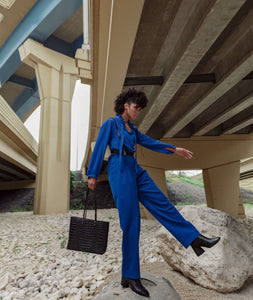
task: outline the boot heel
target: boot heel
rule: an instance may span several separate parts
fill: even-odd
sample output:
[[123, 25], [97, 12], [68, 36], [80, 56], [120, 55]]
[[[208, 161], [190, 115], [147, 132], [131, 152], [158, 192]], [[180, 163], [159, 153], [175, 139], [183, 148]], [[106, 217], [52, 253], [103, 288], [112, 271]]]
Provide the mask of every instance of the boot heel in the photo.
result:
[[126, 278], [122, 278], [121, 280], [121, 284], [123, 288], [125, 288], [129, 287], [129, 283], [124, 279]]
[[192, 247], [192, 248], [197, 256], [198, 256], [202, 255], [205, 251], [200, 247]]

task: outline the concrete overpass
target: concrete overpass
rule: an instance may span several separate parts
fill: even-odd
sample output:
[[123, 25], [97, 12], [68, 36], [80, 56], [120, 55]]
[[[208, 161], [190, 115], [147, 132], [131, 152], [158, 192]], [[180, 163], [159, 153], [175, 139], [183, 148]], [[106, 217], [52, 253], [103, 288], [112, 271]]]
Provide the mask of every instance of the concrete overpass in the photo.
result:
[[241, 180], [249, 178], [253, 178], [253, 158], [249, 158], [249, 159], [242, 160], [240, 166], [240, 178]]
[[[240, 161], [253, 156], [253, 87], [252, 82], [253, 56], [253, 2], [249, 0], [214, 1], [188, 0], [160, 0], [156, 1], [146, 0], [95, 0], [90, 2], [90, 47], [83, 47], [82, 1], [57, 0], [49, 5], [47, 1], [25, 1], [19, 0], [8, 10], [0, 7], [0, 13], [4, 15], [4, 36], [0, 31], [0, 69], [1, 95], [23, 121], [27, 118], [36, 106], [41, 104], [42, 108], [35, 206], [35, 213], [65, 212], [68, 208], [70, 107], [75, 79], [80, 77], [83, 83], [91, 84], [91, 108], [89, 146], [95, 141], [97, 133], [103, 121], [114, 115], [112, 102], [123, 87], [135, 86], [145, 91], [150, 99], [148, 107], [142, 113], [136, 123], [141, 131], [157, 139], [192, 149], [195, 155], [193, 160], [187, 161], [174, 157], [167, 157], [142, 149], [138, 155], [139, 161], [148, 171], [161, 188], [165, 190], [164, 169], [202, 169], [203, 173], [208, 206], [223, 210], [236, 217], [243, 217], [244, 213], [239, 187]], [[88, 147], [83, 164], [84, 172], [88, 164], [92, 147]]]
[[4, 189], [21, 188], [33, 186], [33, 185], [37, 171], [37, 167], [38, 145], [32, 136], [15, 113], [2, 97], [0, 96], [0, 172], [0, 189]]
[[[122, 88], [129, 86], [136, 86], [146, 92], [150, 100], [148, 107], [143, 111], [136, 123], [141, 131], [157, 139], [192, 149], [195, 155], [193, 160], [187, 161], [174, 157], [168, 157], [142, 149], [138, 154], [139, 161], [149, 172], [160, 187], [165, 191], [164, 169], [202, 169], [203, 173], [208, 206], [224, 210], [235, 216], [243, 216], [244, 212], [239, 188], [240, 160], [252, 157], [253, 149], [252, 119], [253, 115], [253, 87], [252, 83], [253, 55], [253, 5], [252, 1], [152, 1], [106, 1], [94, 2], [93, 35], [93, 79], [90, 142], [95, 141], [98, 130], [102, 122], [113, 115], [113, 101]], [[88, 166], [90, 150], [84, 165]]]

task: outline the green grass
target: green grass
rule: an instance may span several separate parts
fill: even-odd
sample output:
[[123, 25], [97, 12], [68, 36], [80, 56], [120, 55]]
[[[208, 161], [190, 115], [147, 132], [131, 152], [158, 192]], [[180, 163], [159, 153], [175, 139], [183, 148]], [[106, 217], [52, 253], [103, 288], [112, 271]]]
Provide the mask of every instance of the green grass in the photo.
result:
[[188, 199], [192, 198], [192, 195], [188, 193], [187, 193], [184, 195], [185, 199]]
[[190, 177], [185, 176], [181, 176], [175, 175], [175, 176], [168, 178], [166, 178], [166, 182], [169, 182], [170, 183], [176, 180], [178, 180], [185, 183], [191, 184], [197, 186], [201, 188], [204, 188], [204, 185], [202, 177], [199, 178], [201, 179], [194, 179]]
[[181, 182], [189, 183], [190, 184], [200, 187], [200, 188], [204, 188], [204, 184], [202, 180], [196, 180], [189, 177], [184, 176], [180, 176], [178, 177]]
[[244, 198], [242, 199], [244, 204], [248, 204], [253, 205], [253, 199], [251, 198]]
[[167, 182], [171, 183], [172, 181], [172, 179], [168, 178], [166, 178], [166, 182]]
[[60, 246], [61, 248], [65, 248], [67, 243], [68, 239], [64, 234], [63, 236], [59, 236], [58, 239], [61, 240]]
[[25, 208], [22, 208], [18, 209], [12, 209], [11, 212], [25, 212], [28, 210]]
[[253, 204], [248, 203], [244, 203], [243, 205], [245, 210], [247, 211], [248, 210], [253, 210]]

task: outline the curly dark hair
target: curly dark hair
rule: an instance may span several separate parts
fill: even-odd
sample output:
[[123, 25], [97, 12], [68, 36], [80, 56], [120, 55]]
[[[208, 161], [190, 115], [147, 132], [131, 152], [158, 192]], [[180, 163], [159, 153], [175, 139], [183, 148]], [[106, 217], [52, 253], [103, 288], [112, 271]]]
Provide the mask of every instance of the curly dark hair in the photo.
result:
[[115, 104], [114, 109], [116, 113], [122, 114], [124, 111], [124, 104], [126, 103], [130, 104], [131, 103], [137, 104], [141, 109], [145, 108], [148, 102], [148, 100], [146, 94], [142, 91], [138, 90], [134, 88], [130, 88], [128, 89], [122, 90], [115, 100]]

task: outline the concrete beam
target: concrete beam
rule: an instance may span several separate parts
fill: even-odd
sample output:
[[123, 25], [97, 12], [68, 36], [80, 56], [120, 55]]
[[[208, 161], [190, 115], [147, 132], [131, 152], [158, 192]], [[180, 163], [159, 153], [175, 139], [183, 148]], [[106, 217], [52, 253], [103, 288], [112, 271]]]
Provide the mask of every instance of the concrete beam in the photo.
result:
[[31, 176], [27, 176], [29, 175], [27, 173], [22, 171], [22, 169], [16, 168], [12, 165], [8, 165], [1, 162], [2, 161], [0, 158], [0, 170], [1, 170], [9, 174], [14, 178], [25, 179], [29, 180]]
[[250, 117], [236, 124], [232, 127], [224, 131], [223, 134], [231, 134], [235, 133], [240, 130], [252, 124], [253, 124], [253, 117]]
[[104, 1], [100, 1], [98, 0], [91, 3], [93, 9], [92, 14], [93, 24], [94, 29], [92, 33], [92, 44], [91, 51], [93, 59], [93, 83], [91, 87], [91, 94], [90, 107], [90, 133], [89, 137], [91, 142], [95, 140], [99, 129], [101, 125], [101, 120], [102, 102], [104, 91], [104, 86], [106, 71], [107, 58], [107, 54], [110, 32], [111, 13], [112, 7], [112, 0]]
[[40, 135], [38, 162], [38, 171], [36, 179], [36, 183], [34, 209], [34, 213], [38, 214], [61, 213], [66, 213], [69, 209], [69, 189], [70, 161], [71, 103], [78, 72], [74, 59], [49, 49], [38, 43], [29, 39], [19, 48], [21, 60], [35, 69], [38, 85], [41, 102]]
[[201, 113], [208, 107], [235, 85], [244, 77], [251, 71], [253, 62], [253, 50], [249, 53], [239, 61], [235, 62], [233, 66], [224, 77], [220, 80], [209, 90], [207, 94], [202, 97], [180, 120], [165, 133], [164, 137], [172, 137], [182, 129]]
[[16, 181], [4, 182], [0, 182], [0, 190], [12, 190], [17, 189], [30, 188], [34, 188], [35, 186], [35, 180], [22, 180], [20, 181]]
[[0, 169], [0, 179], [4, 181], [11, 181], [15, 179], [19, 179], [17, 177], [12, 175], [12, 174], [7, 173], [9, 172], [4, 172], [6, 171]]
[[134, 1], [136, 0], [120, 0], [112, 2], [110, 20], [110, 28], [108, 44], [108, 48], [102, 50], [106, 52], [106, 63], [104, 84], [102, 102], [102, 116], [101, 123], [110, 117], [114, 115], [113, 110], [113, 101], [123, 88], [124, 82], [126, 75], [138, 27], [141, 16], [144, 0]]
[[240, 173], [247, 172], [252, 170], [253, 172], [253, 157], [250, 157], [252, 158], [242, 160], [240, 164]]
[[203, 176], [205, 188], [206, 198], [208, 207], [224, 211], [229, 214], [235, 218], [245, 218], [245, 212], [242, 201], [239, 184], [240, 168], [240, 161], [236, 161], [224, 165], [212, 168], [204, 169], [203, 172]]
[[215, 72], [217, 81], [216, 84], [210, 87], [206, 90], [194, 93], [191, 92], [191, 96], [187, 98], [187, 93], [184, 94], [184, 100], [191, 104], [185, 110], [181, 110], [182, 117], [168, 129], [164, 136], [165, 137], [173, 137], [198, 116], [232, 89], [252, 71], [253, 57], [253, 40], [251, 39], [253, 27], [252, 22], [253, 11], [251, 10], [249, 13], [238, 27], [233, 34], [227, 32], [228, 36], [224, 40], [218, 49], [214, 49], [214, 54], [207, 59], [209, 60], [201, 62], [201, 63], [195, 71], [198, 72]]
[[[90, 145], [96, 138], [99, 129], [103, 121], [114, 115], [113, 107], [114, 107], [113, 101], [123, 88], [124, 82], [127, 72], [129, 62], [142, 11], [144, 0], [136, 1], [132, 0], [104, 1], [92, 1], [92, 19], [93, 23], [92, 50], [92, 65], [93, 79], [91, 88], [90, 111], [90, 122], [89, 126], [90, 130], [87, 144]], [[89, 160], [91, 153], [90, 147], [87, 147], [83, 164], [84, 166]]]
[[37, 171], [36, 162], [37, 164], [38, 145], [31, 134], [26, 128], [22, 122], [17, 116], [4, 99], [0, 95], [0, 157], [1, 157], [19, 167], [25, 170], [29, 173], [35, 175]]
[[167, 170], [181, 170], [204, 169], [210, 168], [226, 164], [243, 159], [252, 157], [253, 149], [253, 134], [245, 135], [224, 135], [217, 137], [194, 137], [187, 139], [182, 138], [162, 139], [163, 142], [170, 144], [174, 144], [178, 147], [181, 147], [189, 149], [194, 152], [194, 158], [190, 160], [186, 160], [176, 155], [171, 155], [161, 154], [147, 149], [143, 147], [137, 146], [138, 154], [137, 154], [139, 165], [154, 167]]
[[244, 98], [239, 101], [220, 114], [218, 114], [216, 118], [215, 118], [211, 121], [207, 123], [197, 131], [194, 134], [194, 136], [200, 136], [205, 134], [220, 124], [224, 122], [232, 117], [237, 114], [246, 109], [252, 105], [253, 105], [253, 93], [251, 93], [251, 94]]
[[176, 58], [178, 59], [169, 72], [167, 77], [156, 99], [138, 128], [143, 132], [146, 133], [155, 121], [166, 106], [172, 99], [183, 83], [193, 70], [214, 42], [243, 4], [245, 1], [238, 1], [234, 0], [232, 1], [217, 1], [210, 3], [205, 2], [207, 6], [205, 9], [205, 14], [200, 18], [192, 37], [182, 51], [182, 49], [178, 49], [178, 53], [182, 56]]
[[35, 86], [34, 81], [20, 76], [14, 75], [12, 75], [8, 80], [8, 82], [10, 82], [23, 87], [28, 88], [34, 91], [35, 91]]
[[22, 149], [14, 142], [2, 132], [0, 130], [0, 157], [4, 158], [4, 159], [34, 175], [37, 173], [37, 169], [36, 162]]

